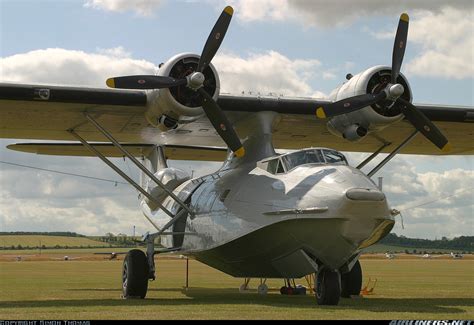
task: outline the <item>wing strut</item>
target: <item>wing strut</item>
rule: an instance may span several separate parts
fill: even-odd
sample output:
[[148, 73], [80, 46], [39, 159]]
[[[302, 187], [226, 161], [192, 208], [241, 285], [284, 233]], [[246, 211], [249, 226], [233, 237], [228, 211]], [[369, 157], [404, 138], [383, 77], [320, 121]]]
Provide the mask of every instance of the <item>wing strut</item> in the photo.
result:
[[413, 139], [419, 132], [420, 131], [416, 130], [406, 139], [394, 150], [381, 162], [373, 169], [366, 175], [370, 177], [371, 177], [377, 172], [384, 166], [396, 155], [408, 144], [413, 140]]
[[[87, 148], [91, 151], [99, 158], [116, 172], [130, 184], [134, 187], [146, 197], [150, 200], [157, 204], [164, 212], [172, 218], [175, 216], [172, 213], [162, 206], [160, 202], [153, 197], [132, 179], [121, 170], [117, 167], [108, 159], [101, 153], [80, 136], [73, 130], [68, 130], [69, 133], [77, 139]], [[161, 230], [152, 220], [145, 215], [148, 221], [159, 231]]]
[[[85, 112], [85, 117], [106, 137], [126, 156], [142, 171], [156, 183], [160, 187], [184, 209], [192, 216], [194, 216], [194, 212], [183, 202], [175, 195], [160, 181], [156, 178], [152, 172], [151, 172], [122, 146], [115, 138], [96, 121], [89, 115]], [[175, 216], [169, 215], [173, 218]], [[159, 206], [163, 209], [163, 207]]]
[[357, 166], [356, 168], [360, 170], [362, 168], [375, 158], [377, 156], [381, 153], [382, 150], [391, 145], [391, 143], [389, 142], [383, 142], [382, 146], [376, 151], [372, 154], [366, 159]]

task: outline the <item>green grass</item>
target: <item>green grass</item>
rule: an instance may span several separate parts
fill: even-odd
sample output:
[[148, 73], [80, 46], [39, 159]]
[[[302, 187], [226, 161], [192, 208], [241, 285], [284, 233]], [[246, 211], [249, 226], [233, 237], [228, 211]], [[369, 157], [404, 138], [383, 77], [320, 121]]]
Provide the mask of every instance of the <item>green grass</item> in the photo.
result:
[[12, 246], [18, 247], [16, 246], [20, 245], [23, 247], [36, 247], [44, 245], [46, 247], [54, 247], [57, 245], [64, 247], [66, 246], [70, 247], [91, 246], [110, 246], [106, 243], [102, 242], [83, 237], [50, 236], [40, 235], [2, 235], [0, 238], [0, 247], [10, 248]]
[[[182, 288], [185, 282], [185, 260], [167, 260], [157, 259], [157, 281], [151, 282], [146, 300], [120, 300], [120, 285], [121, 261], [0, 262], [0, 319], [355, 319], [474, 319], [474, 260], [361, 260], [365, 283], [369, 276], [378, 279], [375, 295], [360, 299], [341, 299], [339, 306], [317, 306], [314, 296], [282, 296], [276, 291], [272, 291], [266, 296], [260, 296], [254, 291], [239, 294], [238, 289], [243, 280], [233, 278], [190, 259], [190, 287], [187, 291]], [[270, 288], [279, 289], [283, 281], [269, 280]], [[255, 288], [258, 281], [253, 279], [250, 287]]]

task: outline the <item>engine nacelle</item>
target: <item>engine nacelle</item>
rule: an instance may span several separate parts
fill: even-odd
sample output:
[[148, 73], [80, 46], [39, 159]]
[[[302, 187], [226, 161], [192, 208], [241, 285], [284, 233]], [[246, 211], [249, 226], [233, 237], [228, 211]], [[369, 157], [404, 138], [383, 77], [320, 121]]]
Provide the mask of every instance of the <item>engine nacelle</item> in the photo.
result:
[[[193, 122], [203, 116], [204, 112], [201, 106], [201, 99], [199, 94], [185, 85], [171, 88], [148, 92], [148, 109], [145, 115], [148, 122], [152, 125], [159, 128], [164, 131], [176, 128], [180, 124], [185, 124]], [[176, 79], [182, 79], [198, 69], [199, 55], [189, 53], [185, 53], [174, 56], [160, 68], [158, 75], [172, 77]], [[205, 77], [204, 88], [217, 102], [220, 90], [220, 81], [215, 67], [211, 64], [203, 72]]]
[[[160, 170], [154, 174], [157, 179], [162, 182], [169, 191], [173, 191], [175, 189], [180, 185], [191, 178], [187, 173], [179, 169], [169, 167]], [[146, 187], [148, 193], [160, 203], [164, 201], [168, 194], [152, 180], [150, 179]], [[153, 201], [151, 201], [147, 198], [145, 198], [145, 203], [151, 208], [149, 209], [153, 211], [159, 208], [157, 204]]]
[[[354, 112], [338, 116], [330, 119], [327, 126], [329, 131], [337, 136], [345, 138], [351, 141], [356, 141], [361, 139], [370, 133], [382, 130], [392, 124], [403, 119], [400, 104], [388, 100], [381, 102]], [[384, 90], [391, 81], [391, 68], [384, 66], [376, 66], [350, 78], [349, 80], [330, 94], [330, 100], [337, 101], [347, 98], [370, 93], [376, 94]], [[403, 86], [405, 90], [401, 97], [408, 101], [412, 102], [412, 94], [410, 86], [404, 75], [400, 73], [397, 82]]]

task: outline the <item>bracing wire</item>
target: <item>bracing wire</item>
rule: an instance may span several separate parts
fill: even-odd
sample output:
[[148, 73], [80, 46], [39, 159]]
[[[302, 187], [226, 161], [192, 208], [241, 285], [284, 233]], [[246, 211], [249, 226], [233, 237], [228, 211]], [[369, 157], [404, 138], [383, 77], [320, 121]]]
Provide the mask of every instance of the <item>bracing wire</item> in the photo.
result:
[[20, 164], [9, 162], [4, 161], [0, 161], [0, 163], [18, 167], [26, 168], [43, 171], [59, 174], [66, 175], [66, 176], [79, 177], [89, 179], [106, 182], [113, 183], [117, 186], [117, 184], [129, 185], [127, 183], [119, 181], [95, 177], [77, 174], [73, 173], [65, 172], [54, 170], [42, 168], [31, 166]]
[[402, 229], [404, 229], [403, 216], [402, 212], [406, 212], [408, 210], [415, 209], [424, 206], [434, 203], [450, 198], [457, 196], [465, 192], [473, 190], [474, 188], [468, 188], [453, 194], [446, 196], [439, 197], [435, 199], [419, 204], [400, 210], [399, 213], [401, 220]]
[[427, 202], [422, 203], [418, 205], [406, 208], [401, 210], [401, 211], [405, 211], [417, 208], [434, 203], [453, 197], [457, 196], [467, 191], [473, 190], [474, 188], [467, 188], [469, 189], [465, 189], [454, 194], [452, 194], [448, 196], [439, 197], [435, 199], [431, 200]]

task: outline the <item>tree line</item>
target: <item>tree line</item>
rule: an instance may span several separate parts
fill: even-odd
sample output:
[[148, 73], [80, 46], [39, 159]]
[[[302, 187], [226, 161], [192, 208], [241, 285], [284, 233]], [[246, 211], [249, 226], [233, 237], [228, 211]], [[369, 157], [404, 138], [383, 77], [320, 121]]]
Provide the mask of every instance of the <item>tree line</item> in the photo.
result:
[[0, 236], [5, 235], [34, 235], [39, 236], [37, 235], [46, 236], [55, 236], [74, 237], [87, 237], [87, 236], [75, 233], [76, 232], [0, 232]]
[[474, 251], [474, 236], [462, 236], [451, 239], [444, 237], [440, 239], [430, 240], [426, 239], [408, 238], [402, 235], [400, 236], [394, 233], [389, 233], [386, 237], [382, 239], [379, 243], [393, 246], [410, 247], [414, 247], [428, 249], [446, 249], [459, 250], [471, 252]]

